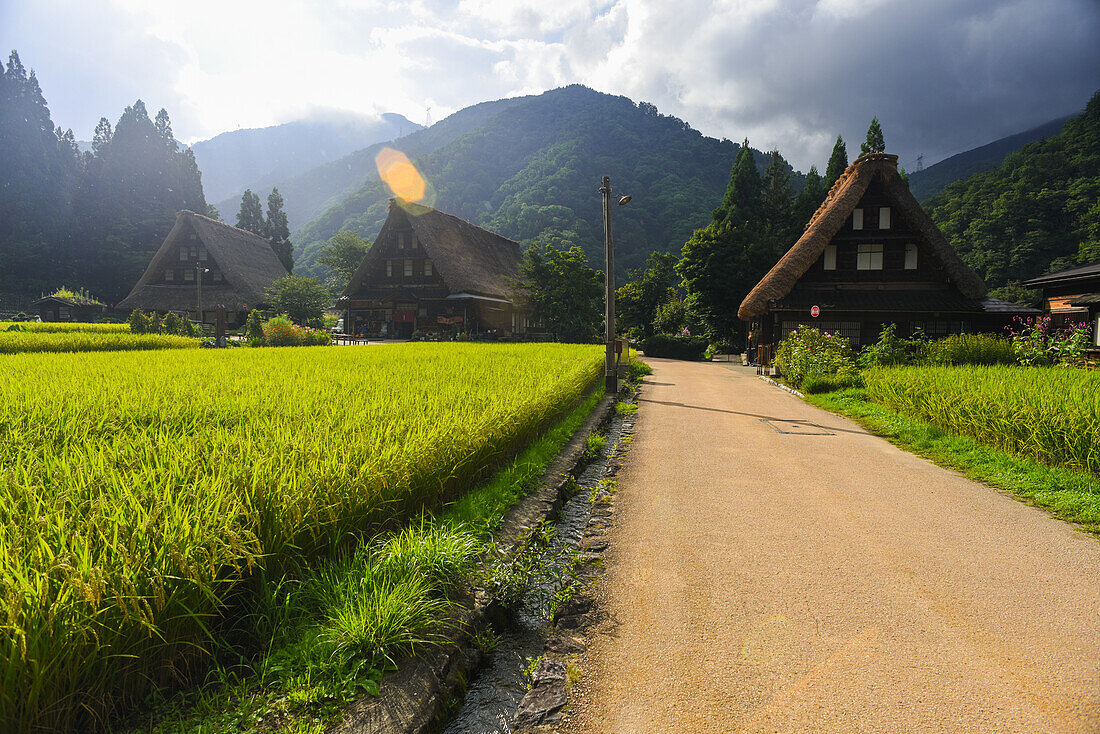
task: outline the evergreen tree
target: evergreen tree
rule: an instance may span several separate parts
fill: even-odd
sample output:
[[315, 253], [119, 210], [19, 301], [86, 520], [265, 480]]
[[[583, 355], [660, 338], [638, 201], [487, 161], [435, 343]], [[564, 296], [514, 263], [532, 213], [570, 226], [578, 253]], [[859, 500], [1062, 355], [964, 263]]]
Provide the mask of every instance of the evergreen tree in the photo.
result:
[[849, 163], [845, 144], [841, 136], [838, 135], [829, 159], [826, 170], [824, 185], [826, 193], [830, 190], [846, 169]]
[[316, 259], [317, 262], [333, 271], [330, 286], [334, 292], [342, 292], [354, 273], [362, 262], [370, 247], [369, 243], [355, 232], [348, 230], [343, 230], [332, 237], [321, 249]]
[[264, 226], [266, 236], [271, 244], [273, 250], [288, 273], [292, 271], [294, 261], [293, 254], [293, 246], [289, 239], [290, 235], [287, 216], [283, 210], [284, 200], [276, 188], [274, 188], [268, 198], [268, 206], [267, 219]]
[[267, 236], [266, 227], [261, 203], [259, 197], [247, 188], [242, 196], [240, 208], [235, 226], [263, 237]]
[[879, 122], [876, 115], [872, 120], [869, 126], [865, 142], [861, 146], [861, 156], [870, 153], [885, 152], [885, 145], [883, 133]]
[[815, 165], [812, 165], [807, 173], [804, 187], [796, 199], [793, 209], [792, 224], [796, 233], [801, 232], [809, 221], [812, 216], [823, 202], [827, 192]]
[[763, 175], [762, 188], [762, 210], [765, 235], [769, 238], [772, 248], [778, 251], [785, 251], [793, 242], [786, 241], [792, 228], [793, 198], [790, 182], [791, 176], [790, 167], [777, 149], [771, 152], [769, 163]]
[[673, 287], [678, 279], [675, 269], [677, 259], [674, 254], [654, 252], [647, 259], [647, 267], [643, 272], [635, 271], [630, 272], [630, 280], [616, 291], [617, 328], [624, 333], [632, 329], [641, 331], [643, 338], [648, 338], [653, 334], [654, 322], [658, 309], [677, 294]]
[[106, 149], [110, 143], [113, 136], [112, 126], [106, 117], [101, 117], [95, 129], [91, 147], [94, 156], [101, 158], [105, 155]]
[[740, 333], [741, 325], [736, 314], [740, 303], [748, 292], [776, 260], [773, 241], [766, 232], [763, 187], [757, 171], [753, 154], [746, 140], [738, 154], [721, 207], [715, 211], [714, 220], [706, 227], [696, 231], [684, 247], [677, 269], [687, 287], [692, 308], [706, 323], [710, 338], [718, 340], [732, 339]]
[[542, 249], [533, 244], [525, 253], [520, 265], [520, 288], [532, 310], [533, 319], [542, 322], [558, 341], [571, 342], [590, 342], [596, 339], [603, 317], [603, 274], [591, 268], [582, 249], [576, 246], [564, 251], [548, 244]]

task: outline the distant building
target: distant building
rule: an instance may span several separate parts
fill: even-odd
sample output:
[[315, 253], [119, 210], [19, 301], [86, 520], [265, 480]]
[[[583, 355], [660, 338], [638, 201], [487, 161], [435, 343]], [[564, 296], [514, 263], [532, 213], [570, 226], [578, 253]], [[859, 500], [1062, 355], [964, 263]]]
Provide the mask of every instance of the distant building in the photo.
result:
[[117, 309], [196, 314], [201, 291], [202, 323], [215, 322], [217, 309], [225, 309], [229, 326], [242, 324], [249, 310], [267, 305], [265, 292], [274, 281], [288, 274], [265, 238], [187, 210], [179, 211], [175, 223], [131, 293], [117, 305]]
[[1100, 349], [1100, 261], [1084, 265], [1037, 277], [1024, 283], [1026, 288], [1039, 289], [1043, 292], [1042, 308], [1052, 317], [1054, 326], [1061, 327], [1070, 322], [1087, 322], [1091, 324], [1093, 349]]
[[106, 305], [83, 291], [73, 292], [66, 289], [61, 289], [56, 292], [31, 303], [31, 307], [38, 309], [41, 321], [48, 322], [90, 322], [105, 315]]
[[[855, 348], [875, 342], [884, 324], [896, 323], [899, 337], [921, 332], [932, 339], [958, 333], [985, 332], [1001, 333], [1016, 315], [1039, 313], [1033, 309], [986, 297], [987, 287], [975, 271], [962, 260], [912, 194], [897, 170], [897, 155], [874, 153], [857, 158], [842, 174], [808, 224], [802, 236], [743, 300], [737, 316], [751, 323], [755, 344], [764, 346], [766, 352], [800, 326], [811, 326], [846, 336]], [[815, 305], [820, 313], [815, 317], [810, 314]]]
[[522, 251], [516, 242], [429, 207], [391, 200], [387, 218], [372, 246], [336, 305], [344, 312], [345, 328], [350, 334], [407, 338], [418, 332], [424, 335], [466, 333], [475, 336], [511, 337], [528, 333], [528, 310], [513, 297], [514, 281], [518, 277]]

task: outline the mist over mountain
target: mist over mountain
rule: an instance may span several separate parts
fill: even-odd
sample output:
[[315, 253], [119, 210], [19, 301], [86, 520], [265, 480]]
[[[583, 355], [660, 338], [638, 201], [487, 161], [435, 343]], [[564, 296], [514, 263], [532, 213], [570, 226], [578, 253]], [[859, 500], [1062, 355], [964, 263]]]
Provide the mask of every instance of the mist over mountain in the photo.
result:
[[[247, 129], [226, 132], [191, 146], [203, 176], [203, 187], [208, 201], [221, 202], [236, 198], [237, 202], [245, 189], [268, 191], [282, 180], [380, 141], [401, 137], [421, 127], [399, 114], [385, 113], [378, 117], [361, 116], [340, 112], [263, 128]], [[223, 217], [229, 218], [229, 213], [222, 209]]]

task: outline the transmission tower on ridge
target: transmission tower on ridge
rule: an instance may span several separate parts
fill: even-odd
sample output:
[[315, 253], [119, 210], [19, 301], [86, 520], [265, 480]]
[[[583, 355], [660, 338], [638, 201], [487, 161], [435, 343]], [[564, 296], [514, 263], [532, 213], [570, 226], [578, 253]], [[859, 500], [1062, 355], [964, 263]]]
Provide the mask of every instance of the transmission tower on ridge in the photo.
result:
[[923, 153], [917, 155], [916, 162], [916, 171], [923, 171]]
[[426, 118], [425, 127], [431, 127], [432, 123], [430, 111], [431, 111], [431, 106], [426, 106]]

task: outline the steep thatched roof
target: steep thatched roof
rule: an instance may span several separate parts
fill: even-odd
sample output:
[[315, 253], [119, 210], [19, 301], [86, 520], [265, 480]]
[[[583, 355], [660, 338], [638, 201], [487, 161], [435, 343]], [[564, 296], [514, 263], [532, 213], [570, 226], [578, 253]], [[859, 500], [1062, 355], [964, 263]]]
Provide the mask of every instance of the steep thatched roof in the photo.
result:
[[[442, 278], [449, 293], [466, 293], [510, 299], [512, 291], [511, 280], [519, 277], [519, 266], [522, 256], [519, 243], [427, 206], [391, 200], [389, 214], [375, 242], [383, 241], [394, 230], [407, 222]], [[361, 284], [372, 266], [381, 256], [380, 248], [373, 246], [351, 279], [343, 297], [356, 297], [362, 288]]]
[[986, 286], [979, 276], [960, 258], [928, 215], [913, 196], [897, 170], [897, 155], [872, 153], [860, 157], [849, 166], [833, 186], [823, 203], [811, 218], [802, 236], [745, 298], [738, 311], [739, 318], [747, 321], [768, 312], [770, 302], [784, 298], [816, 261], [856, 207], [873, 180], [878, 178], [890, 202], [922, 236], [961, 293], [969, 299], [980, 299], [986, 294]]
[[222, 273], [224, 281], [217, 285], [204, 284], [202, 293], [204, 309], [224, 308], [235, 311], [248, 310], [265, 301], [265, 291], [274, 281], [288, 274], [267, 240], [249, 232], [184, 209], [178, 213], [175, 224], [130, 294], [116, 306], [123, 309], [170, 310], [190, 310], [196, 306], [196, 287], [194, 283], [163, 283], [159, 277], [165, 266], [176, 263], [171, 246], [190, 227]]

